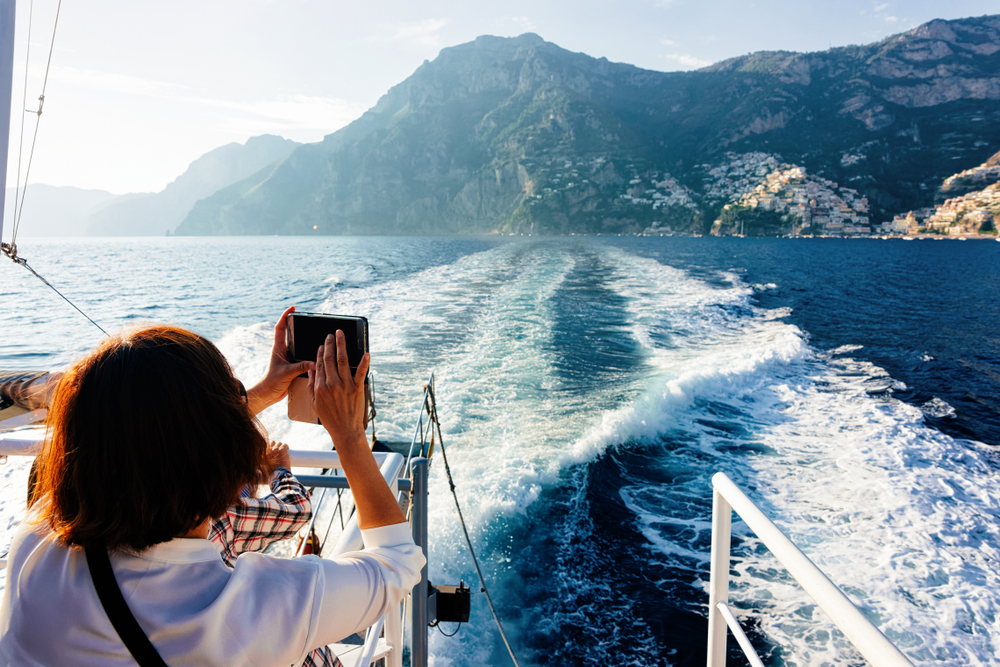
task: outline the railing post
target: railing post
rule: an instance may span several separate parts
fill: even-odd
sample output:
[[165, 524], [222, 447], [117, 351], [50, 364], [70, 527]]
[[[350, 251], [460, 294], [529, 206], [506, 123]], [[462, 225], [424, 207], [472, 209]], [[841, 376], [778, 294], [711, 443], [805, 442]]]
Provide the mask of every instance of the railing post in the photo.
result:
[[[428, 598], [428, 569], [426, 563], [421, 572], [420, 582], [412, 589], [412, 621], [410, 663], [411, 667], [426, 667], [428, 660], [428, 612], [427, 608]], [[420, 457], [411, 461], [412, 483], [412, 523], [411, 527], [414, 541], [427, 556], [428, 538], [428, 459]]]
[[728, 593], [730, 562], [731, 524], [732, 509], [729, 503], [718, 490], [713, 489], [713, 505], [710, 578], [709, 618], [707, 667], [726, 667], [727, 622], [716, 605], [721, 602], [728, 602]]

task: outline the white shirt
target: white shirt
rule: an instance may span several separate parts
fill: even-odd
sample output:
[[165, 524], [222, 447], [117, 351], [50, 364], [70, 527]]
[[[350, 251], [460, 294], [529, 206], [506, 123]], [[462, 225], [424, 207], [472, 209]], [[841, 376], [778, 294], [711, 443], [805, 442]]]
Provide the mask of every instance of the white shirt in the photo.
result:
[[[156, 545], [137, 556], [111, 554], [112, 569], [128, 606], [167, 665], [286, 666], [299, 663], [313, 649], [337, 641], [372, 624], [417, 583], [426, 558], [412, 540], [408, 524], [400, 524], [361, 531], [366, 549], [329, 560], [310, 555], [289, 560], [251, 552], [240, 556], [231, 571], [209, 540], [183, 538]], [[7, 581], [0, 609], [0, 666], [72, 665], [106, 667], [136, 664], [113, 628], [97, 596], [82, 549], [66, 547], [54, 537], [46, 524], [32, 526], [26, 522], [17, 530], [10, 550]]]

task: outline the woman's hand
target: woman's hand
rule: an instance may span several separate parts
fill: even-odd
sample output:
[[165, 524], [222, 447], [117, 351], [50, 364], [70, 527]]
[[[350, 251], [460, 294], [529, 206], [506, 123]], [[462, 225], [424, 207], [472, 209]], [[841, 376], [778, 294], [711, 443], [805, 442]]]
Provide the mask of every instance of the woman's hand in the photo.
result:
[[251, 413], [256, 414], [276, 403], [287, 395], [289, 385], [294, 378], [313, 369], [315, 364], [310, 361], [292, 362], [288, 355], [286, 339], [286, 322], [288, 315], [296, 310], [294, 306], [290, 306], [282, 314], [274, 328], [274, 338], [268, 367], [263, 377], [247, 391]]
[[324, 426], [330, 434], [337, 449], [343, 444], [358, 440], [365, 441], [365, 420], [366, 408], [364, 382], [370, 362], [370, 355], [366, 352], [362, 357], [356, 373], [352, 375], [350, 370], [344, 333], [338, 329], [336, 336], [328, 335], [324, 344], [319, 346], [315, 368], [308, 373], [308, 385], [314, 410]]

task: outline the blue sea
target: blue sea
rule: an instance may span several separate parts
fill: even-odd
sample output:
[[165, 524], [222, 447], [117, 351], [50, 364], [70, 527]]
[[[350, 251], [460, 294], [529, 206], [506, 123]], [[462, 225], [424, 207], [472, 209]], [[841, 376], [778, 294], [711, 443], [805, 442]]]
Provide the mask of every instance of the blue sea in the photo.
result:
[[[369, 238], [258, 238], [21, 239], [20, 254], [107, 330], [140, 321], [165, 321], [189, 327], [217, 341], [244, 382], [252, 382], [265, 367], [273, 322], [285, 306], [369, 317], [380, 439], [409, 442], [423, 383], [434, 372], [444, 440], [461, 502], [495, 602], [522, 665], [704, 665], [712, 473], [726, 471], [917, 665], [995, 665], [1000, 655], [1000, 243], [985, 241], [586, 237]], [[859, 655], [741, 522], [735, 520], [731, 601], [767, 665], [863, 665]], [[64, 366], [99, 341], [102, 334], [23, 268], [0, 262], [0, 368], [31, 369]], [[477, 585], [440, 459], [432, 461], [430, 578], [436, 583]], [[475, 592], [471, 621], [452, 638], [430, 631], [434, 666], [510, 665], [483, 595]], [[262, 416], [272, 436], [296, 447], [328, 447], [323, 429], [289, 422], [279, 404]], [[744, 664], [733, 642], [732, 664]]]

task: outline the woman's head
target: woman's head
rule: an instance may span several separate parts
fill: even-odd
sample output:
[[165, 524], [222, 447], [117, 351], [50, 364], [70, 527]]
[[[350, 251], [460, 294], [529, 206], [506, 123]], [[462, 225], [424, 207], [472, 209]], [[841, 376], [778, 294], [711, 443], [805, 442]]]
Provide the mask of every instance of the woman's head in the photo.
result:
[[245, 396], [224, 357], [210, 341], [190, 332], [163, 324], [118, 331], [68, 370], [59, 383], [48, 416], [49, 433], [40, 461], [36, 497], [41, 503], [41, 520], [48, 520], [56, 534], [67, 543], [138, 551], [188, 532], [207, 519], [223, 515], [227, 507], [236, 502], [244, 485], [256, 483], [267, 466], [267, 440], [258, 422], [249, 411]]

